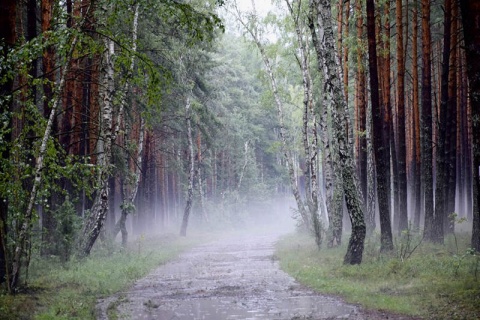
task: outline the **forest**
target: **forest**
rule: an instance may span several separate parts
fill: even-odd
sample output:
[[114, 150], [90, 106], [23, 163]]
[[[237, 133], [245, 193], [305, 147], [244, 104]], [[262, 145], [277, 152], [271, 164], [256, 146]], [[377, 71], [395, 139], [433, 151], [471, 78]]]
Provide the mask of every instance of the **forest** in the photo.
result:
[[378, 255], [401, 251], [406, 260], [417, 248], [415, 241], [441, 246], [458, 237], [468, 237], [467, 254], [475, 259], [475, 282], [480, 266], [480, 2], [464, 0], [283, 0], [261, 1], [219, 0], [0, 0], [0, 289], [7, 296], [28, 290], [29, 271], [33, 263], [84, 261], [103, 247], [125, 249], [148, 236], [171, 233], [188, 238], [193, 230], [235, 230], [271, 220], [280, 209], [299, 233], [313, 238], [320, 253], [342, 247], [343, 265], [362, 265], [367, 243], [378, 238]]

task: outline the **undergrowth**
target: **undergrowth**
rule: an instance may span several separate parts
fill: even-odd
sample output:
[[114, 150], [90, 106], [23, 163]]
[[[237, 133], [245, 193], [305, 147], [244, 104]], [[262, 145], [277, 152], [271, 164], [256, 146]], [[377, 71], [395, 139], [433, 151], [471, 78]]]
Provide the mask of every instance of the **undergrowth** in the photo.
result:
[[149, 271], [175, 257], [182, 251], [201, 241], [205, 241], [206, 237], [197, 237], [181, 238], [175, 235], [165, 235], [154, 238], [140, 237], [131, 243], [127, 249], [122, 249], [118, 246], [111, 244], [100, 246], [87, 258], [82, 260], [73, 259], [64, 263], [58, 257], [46, 258], [36, 258], [32, 260], [28, 285], [21, 292], [14, 296], [4, 294], [0, 295], [0, 319], [95, 319], [95, 307], [97, 299], [111, 295], [129, 286], [136, 280], [146, 275]]
[[[317, 248], [313, 239], [305, 235], [292, 234], [279, 241], [276, 254], [280, 260], [281, 268], [296, 278], [300, 282], [321, 292], [341, 296], [348, 302], [362, 305], [366, 308], [383, 310], [413, 316], [418, 316], [428, 319], [480, 319], [480, 257], [468, 248], [470, 238], [466, 235], [448, 237], [443, 246], [422, 242], [418, 246], [412, 243], [413, 252], [405, 255], [405, 245], [401, 245], [401, 240], [397, 240], [397, 250], [386, 255], [379, 253], [379, 237], [366, 241], [363, 261], [361, 265], [351, 266], [342, 264], [346, 249], [345, 245], [335, 249]], [[421, 239], [411, 239], [411, 241], [421, 241]]]

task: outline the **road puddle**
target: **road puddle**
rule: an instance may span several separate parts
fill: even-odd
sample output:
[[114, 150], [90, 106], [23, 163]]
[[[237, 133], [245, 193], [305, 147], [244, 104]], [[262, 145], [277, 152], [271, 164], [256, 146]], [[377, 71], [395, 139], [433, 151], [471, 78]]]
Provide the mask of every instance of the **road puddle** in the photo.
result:
[[239, 319], [288, 319], [292, 320], [309, 319], [372, 319], [371, 315], [366, 317], [359, 308], [345, 303], [337, 298], [321, 295], [300, 285], [291, 277], [279, 269], [278, 263], [274, 257], [274, 244], [279, 236], [250, 236], [223, 240], [200, 246], [182, 255], [176, 260], [160, 267], [146, 277], [136, 282], [134, 286], [127, 291], [99, 302], [98, 309], [98, 319], [107, 319], [106, 308], [114, 306], [119, 319], [193, 320], [200, 319], [216, 320]]

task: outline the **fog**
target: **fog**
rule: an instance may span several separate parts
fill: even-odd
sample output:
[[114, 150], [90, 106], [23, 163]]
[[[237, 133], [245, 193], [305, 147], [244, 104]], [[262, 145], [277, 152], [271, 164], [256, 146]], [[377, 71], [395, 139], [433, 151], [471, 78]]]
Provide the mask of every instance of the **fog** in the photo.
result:
[[[205, 200], [203, 210], [198, 200], [194, 201], [186, 235], [206, 232], [223, 234], [228, 233], [284, 234], [295, 231], [299, 221], [295, 217], [296, 204], [293, 196], [279, 196], [260, 201], [232, 201], [231, 197], [223, 195], [216, 201]], [[162, 211], [157, 205], [157, 211], [154, 208], [127, 216], [127, 229], [131, 240], [143, 236], [152, 236], [164, 234], [178, 234], [183, 216], [184, 205], [179, 205], [166, 212]], [[116, 212], [117, 219], [121, 212]], [[117, 239], [122, 238], [119, 234]], [[153, 215], [153, 219], [149, 218]]]

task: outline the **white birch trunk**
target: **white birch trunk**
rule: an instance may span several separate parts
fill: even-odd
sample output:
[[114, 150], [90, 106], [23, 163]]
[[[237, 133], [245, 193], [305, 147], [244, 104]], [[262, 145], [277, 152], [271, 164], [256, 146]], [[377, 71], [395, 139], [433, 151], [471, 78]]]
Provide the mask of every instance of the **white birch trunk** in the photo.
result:
[[249, 141], [247, 140], [244, 145], [244, 162], [240, 175], [236, 190], [239, 192], [246, 169], [248, 164], [248, 157], [249, 145]]
[[317, 172], [317, 157], [318, 143], [316, 127], [315, 114], [313, 108], [313, 104], [312, 81], [309, 69], [308, 50], [301, 27], [299, 19], [299, 14], [295, 14], [293, 6], [289, 0], [285, 0], [291, 16], [294, 21], [294, 24], [300, 56], [299, 62], [302, 75], [303, 89], [303, 125], [302, 129], [305, 158], [305, 185], [306, 201], [317, 245], [320, 249], [322, 242], [322, 228], [318, 213], [318, 195]]
[[[140, 173], [142, 158], [144, 136], [145, 134], [145, 119], [140, 115], [140, 130], [137, 153], [136, 168], [133, 183], [130, 181], [122, 186], [122, 195], [124, 199], [122, 206], [121, 216], [114, 228], [112, 236], [115, 237], [121, 230], [122, 236], [122, 244], [125, 248], [128, 240], [128, 233], [125, 225], [128, 214], [133, 208], [133, 202], [135, 199], [140, 179]], [[127, 102], [126, 99], [126, 95], [130, 89], [130, 78], [134, 70], [135, 62], [135, 56], [137, 49], [138, 27], [139, 7], [139, 3], [136, 3], [134, 10], [134, 14], [132, 26], [132, 55], [130, 60], [130, 64], [127, 77], [125, 81], [124, 87], [121, 93], [122, 95], [114, 132], [112, 139], [115, 140], [118, 134], [121, 125], [124, 121], [124, 110]], [[126, 186], [130, 185], [131, 190], [129, 193]], [[128, 168], [128, 159], [125, 159], [126, 164], [126, 168]]]
[[187, 97], [185, 111], [186, 115], [187, 135], [189, 151], [190, 162], [188, 186], [187, 197], [180, 233], [181, 236], [186, 236], [186, 234], [189, 218], [190, 213], [193, 202], [193, 189], [195, 170], [195, 157], [194, 153], [192, 133], [191, 120], [191, 112], [190, 97]]
[[[324, 92], [323, 102], [327, 102], [323, 106], [321, 118], [319, 122], [324, 155], [324, 177], [326, 193], [326, 205], [329, 222], [328, 231], [328, 247], [333, 247], [341, 244], [343, 221], [343, 199], [344, 199], [340, 164], [338, 160], [338, 144], [331, 136], [328, 123], [329, 113], [332, 114], [335, 112], [331, 103], [331, 98], [328, 97], [328, 92]], [[323, 58], [323, 49], [317, 35], [317, 31], [315, 25], [315, 20], [314, 7], [310, 4], [309, 19], [309, 26], [312, 36], [312, 40], [317, 55], [317, 59], [321, 62]], [[323, 67], [322, 63], [318, 63], [318, 71], [322, 72]], [[331, 131], [334, 132], [333, 128]]]
[[110, 174], [110, 167], [111, 153], [114, 134], [113, 125], [113, 103], [114, 81], [114, 72], [113, 57], [115, 53], [114, 48], [114, 42], [109, 39], [104, 39], [105, 47], [104, 57], [105, 73], [103, 81], [102, 103], [101, 118], [101, 128], [100, 139], [103, 143], [103, 149], [99, 157], [99, 189], [94, 200], [92, 207], [83, 227], [80, 238], [77, 245], [78, 255], [85, 256], [89, 255], [92, 248], [102, 229], [109, 206], [109, 197], [108, 178]]
[[350, 127], [348, 115], [348, 107], [344, 95], [343, 84], [339, 77], [339, 66], [334, 46], [335, 40], [333, 33], [331, 10], [331, 5], [329, 0], [310, 0], [310, 6], [317, 10], [317, 20], [319, 31], [323, 31], [321, 46], [323, 50], [317, 50], [317, 55], [320, 64], [323, 64], [325, 72], [326, 88], [332, 97], [335, 108], [333, 109], [334, 131], [338, 140], [339, 152], [339, 157], [341, 164], [342, 184], [345, 196], [347, 207], [352, 225], [352, 231], [347, 252], [345, 256], [344, 263], [349, 264], [358, 264], [362, 262], [365, 234], [365, 225], [361, 202], [360, 194], [352, 156], [353, 145], [348, 137], [348, 132]]

